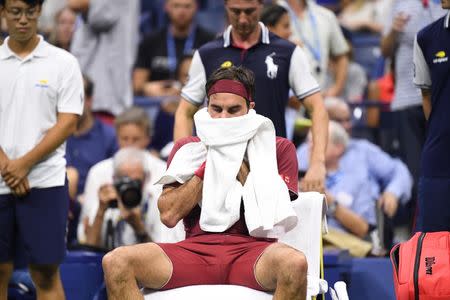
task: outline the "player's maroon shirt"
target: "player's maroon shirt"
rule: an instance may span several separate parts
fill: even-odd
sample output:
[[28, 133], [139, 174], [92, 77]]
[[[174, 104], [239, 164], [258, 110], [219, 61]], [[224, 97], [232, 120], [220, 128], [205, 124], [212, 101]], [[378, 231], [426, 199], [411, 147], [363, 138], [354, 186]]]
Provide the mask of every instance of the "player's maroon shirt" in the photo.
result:
[[[280, 137], [276, 137], [276, 152], [278, 168], [278, 172], [287, 185], [292, 200], [295, 200], [298, 196], [298, 165], [295, 146], [287, 139]], [[197, 204], [193, 209], [183, 220], [187, 238], [207, 233], [200, 228], [199, 222], [201, 209]], [[241, 204], [241, 215], [238, 221], [223, 233], [228, 234], [238, 234], [249, 235], [244, 216], [244, 208]], [[198, 137], [190, 136], [177, 141], [170, 154], [166, 165], [169, 166], [176, 152], [184, 145], [193, 142], [197, 142], [201, 141]]]

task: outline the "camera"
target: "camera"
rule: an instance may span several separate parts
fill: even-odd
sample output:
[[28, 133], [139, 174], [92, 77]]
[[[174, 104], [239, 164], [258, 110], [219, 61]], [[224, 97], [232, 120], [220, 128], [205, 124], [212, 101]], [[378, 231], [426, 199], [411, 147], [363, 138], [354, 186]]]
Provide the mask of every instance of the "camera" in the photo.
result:
[[[138, 179], [133, 179], [127, 176], [117, 178], [114, 182], [114, 186], [120, 196], [121, 201], [125, 208], [130, 209], [134, 208], [140, 205], [142, 200], [142, 192], [143, 182]], [[109, 203], [109, 208], [117, 208], [118, 204], [117, 200], [114, 200]]]

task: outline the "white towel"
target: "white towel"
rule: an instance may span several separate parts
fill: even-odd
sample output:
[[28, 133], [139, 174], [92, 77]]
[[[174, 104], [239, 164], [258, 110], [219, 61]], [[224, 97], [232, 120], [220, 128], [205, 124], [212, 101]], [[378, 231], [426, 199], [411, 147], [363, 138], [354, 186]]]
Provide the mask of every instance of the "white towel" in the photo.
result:
[[[200, 226], [203, 230], [211, 232], [223, 232], [232, 226], [240, 218], [240, 206], [242, 197], [245, 210], [245, 219], [250, 235], [257, 237], [278, 238], [297, 225], [297, 217], [292, 207], [288, 190], [286, 185], [279, 175], [277, 166], [275, 130], [272, 122], [268, 119], [251, 110], [245, 115], [240, 117], [212, 119], [205, 108], [198, 111], [194, 117], [197, 133], [202, 142], [196, 143], [190, 143], [180, 148], [174, 157], [170, 166], [158, 183], [168, 184], [176, 181], [182, 183], [189, 179], [202, 162], [206, 160], [205, 174], [202, 194], [201, 207]], [[243, 187], [236, 179], [247, 149], [250, 172]]]

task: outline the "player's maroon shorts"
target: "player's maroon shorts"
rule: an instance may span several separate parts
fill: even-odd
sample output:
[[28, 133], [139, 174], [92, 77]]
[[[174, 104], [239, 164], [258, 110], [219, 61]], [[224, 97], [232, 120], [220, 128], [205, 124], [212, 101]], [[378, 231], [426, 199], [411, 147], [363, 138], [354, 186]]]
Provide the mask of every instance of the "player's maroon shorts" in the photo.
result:
[[206, 234], [198, 236], [192, 237], [178, 243], [171, 244], [167, 243], [162, 243], [158, 244], [165, 252], [173, 264], [173, 272], [169, 281], [160, 289], [164, 290], [191, 285], [210, 284], [229, 284], [245, 286], [254, 289], [264, 291], [265, 289], [257, 282], [254, 271], [257, 260], [267, 247], [276, 241], [271, 239], [257, 239], [253, 237], [241, 235], [213, 234]]

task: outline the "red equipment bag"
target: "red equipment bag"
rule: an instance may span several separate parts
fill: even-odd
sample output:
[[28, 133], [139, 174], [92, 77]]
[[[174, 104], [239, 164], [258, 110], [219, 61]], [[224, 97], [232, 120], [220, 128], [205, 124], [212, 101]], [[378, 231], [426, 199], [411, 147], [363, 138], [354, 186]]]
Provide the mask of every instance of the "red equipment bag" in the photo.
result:
[[398, 244], [392, 248], [390, 256], [393, 267], [393, 272], [395, 292], [398, 300], [450, 300], [450, 232], [431, 232], [427, 233], [421, 232], [416, 232], [411, 239], [403, 243]]

